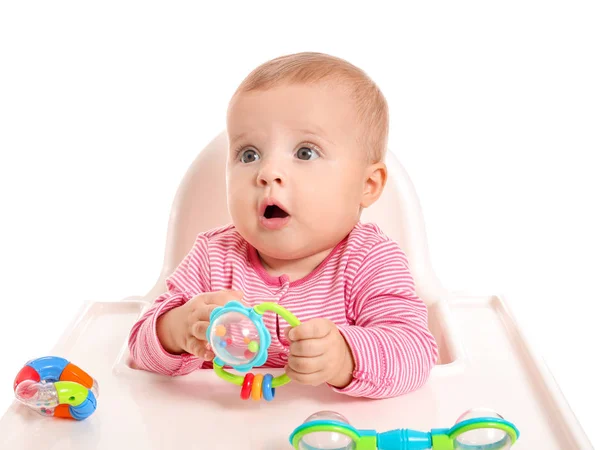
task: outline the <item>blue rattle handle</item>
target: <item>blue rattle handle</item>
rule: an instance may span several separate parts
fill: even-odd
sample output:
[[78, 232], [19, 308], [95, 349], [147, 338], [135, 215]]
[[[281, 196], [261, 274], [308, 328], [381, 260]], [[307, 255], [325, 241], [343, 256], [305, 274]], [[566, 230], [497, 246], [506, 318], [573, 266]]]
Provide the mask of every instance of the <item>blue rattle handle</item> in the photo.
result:
[[[432, 433], [409, 429], [397, 429], [381, 433], [377, 433], [377, 446], [378, 450], [424, 450], [432, 448], [432, 441], [431, 434]], [[363, 433], [361, 430], [361, 436]]]

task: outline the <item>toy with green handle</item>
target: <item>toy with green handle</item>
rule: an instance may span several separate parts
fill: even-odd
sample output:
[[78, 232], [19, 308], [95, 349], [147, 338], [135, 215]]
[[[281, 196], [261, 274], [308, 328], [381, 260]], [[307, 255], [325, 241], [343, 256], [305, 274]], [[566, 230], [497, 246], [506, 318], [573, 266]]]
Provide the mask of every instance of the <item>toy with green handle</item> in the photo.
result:
[[473, 409], [462, 415], [452, 428], [434, 429], [428, 432], [405, 429], [400, 429], [379, 433], [373, 430], [359, 430], [350, 425], [344, 417], [337, 413], [329, 411], [324, 411], [314, 414], [292, 432], [289, 441], [296, 450], [413, 450], [507, 450], [519, 439], [519, 432], [515, 425], [505, 420], [499, 415], [491, 410]]
[[[265, 312], [273, 312], [279, 315], [293, 327], [299, 325], [300, 321], [291, 313], [283, 307], [275, 303], [265, 302], [253, 307], [247, 307], [237, 301], [230, 301], [226, 305], [214, 309], [210, 316], [210, 322], [207, 332], [207, 338], [215, 355], [213, 366], [215, 373], [224, 380], [242, 387], [240, 397], [245, 400], [251, 398], [255, 400], [264, 399], [268, 401], [274, 400], [275, 388], [284, 385], [290, 381], [289, 377], [285, 374], [275, 377], [271, 375], [255, 374], [248, 372], [254, 367], [262, 366], [266, 361], [271, 340], [270, 334], [264, 324], [262, 316]], [[230, 366], [235, 370], [242, 373], [247, 372], [244, 377], [226, 371], [223, 366]]]

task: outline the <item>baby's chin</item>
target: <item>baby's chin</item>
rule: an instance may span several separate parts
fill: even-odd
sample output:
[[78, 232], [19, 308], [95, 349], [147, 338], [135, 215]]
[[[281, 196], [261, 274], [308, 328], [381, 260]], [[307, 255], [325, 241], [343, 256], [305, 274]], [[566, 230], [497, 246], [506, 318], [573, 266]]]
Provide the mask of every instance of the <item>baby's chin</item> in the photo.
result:
[[306, 258], [315, 254], [315, 251], [306, 245], [299, 242], [293, 243], [288, 240], [280, 245], [275, 241], [266, 242], [260, 239], [254, 244], [250, 243], [254, 246], [260, 255], [266, 257], [282, 261], [291, 261]]
[[266, 257], [282, 261], [291, 261], [309, 257], [319, 252], [319, 249], [315, 242], [302, 238], [295, 237], [287, 233], [281, 233], [277, 236], [273, 233], [268, 233], [265, 235], [260, 234], [256, 235], [242, 236], [245, 240], [257, 250], [260, 255]]
[[347, 235], [343, 233], [326, 233], [328, 232], [314, 233], [300, 232], [290, 227], [286, 227], [280, 230], [274, 231], [266, 230], [259, 227], [237, 227], [236, 225], [237, 230], [244, 239], [262, 256], [283, 261], [291, 261], [308, 258], [333, 248]]

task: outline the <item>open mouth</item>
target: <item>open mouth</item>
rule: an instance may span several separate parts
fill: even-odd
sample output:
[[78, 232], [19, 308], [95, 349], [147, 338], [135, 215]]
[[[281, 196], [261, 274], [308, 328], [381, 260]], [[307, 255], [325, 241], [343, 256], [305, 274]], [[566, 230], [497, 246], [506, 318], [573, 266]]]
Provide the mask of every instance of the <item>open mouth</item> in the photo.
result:
[[289, 214], [278, 206], [276, 205], [268, 205], [265, 210], [264, 215], [265, 218], [268, 219], [285, 218], [289, 216]]
[[278, 203], [275, 199], [265, 199], [261, 204], [259, 221], [262, 226], [263, 227], [268, 230], [280, 230], [286, 227], [289, 223], [291, 219], [291, 215], [281, 206]]

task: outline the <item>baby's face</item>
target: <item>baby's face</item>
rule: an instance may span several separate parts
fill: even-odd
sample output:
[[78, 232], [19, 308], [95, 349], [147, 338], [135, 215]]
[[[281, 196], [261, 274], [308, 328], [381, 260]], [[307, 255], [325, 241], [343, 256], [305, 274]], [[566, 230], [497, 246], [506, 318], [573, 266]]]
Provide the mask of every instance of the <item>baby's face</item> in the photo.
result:
[[360, 147], [359, 129], [354, 102], [340, 88], [318, 85], [284, 85], [268, 90], [243, 93], [234, 98], [228, 112], [227, 128], [229, 139], [229, 154], [227, 168], [228, 205], [233, 222], [240, 234], [263, 255], [282, 260], [289, 260], [308, 257], [333, 247], [348, 234], [359, 219], [366, 166], [365, 149]]

